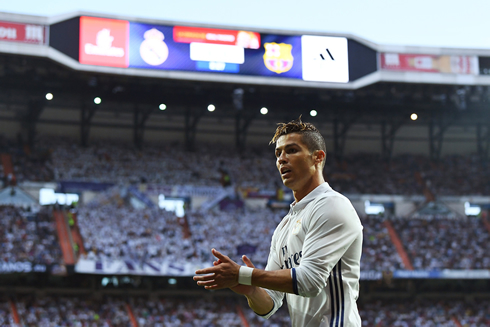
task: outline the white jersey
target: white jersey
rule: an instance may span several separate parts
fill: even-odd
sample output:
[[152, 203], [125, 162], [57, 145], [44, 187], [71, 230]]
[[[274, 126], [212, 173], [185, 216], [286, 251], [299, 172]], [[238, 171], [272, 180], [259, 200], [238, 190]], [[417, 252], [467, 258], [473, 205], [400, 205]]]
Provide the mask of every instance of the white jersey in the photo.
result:
[[[359, 292], [360, 262], [362, 247], [362, 226], [355, 210], [348, 199], [331, 188], [328, 183], [323, 183], [294, 205], [275, 230], [273, 236], [266, 270], [291, 269], [294, 294], [286, 293], [288, 306], [293, 327], [344, 326], [362, 326], [356, 303]], [[274, 302], [274, 308], [264, 317], [269, 318], [282, 304], [285, 292], [266, 290]]]

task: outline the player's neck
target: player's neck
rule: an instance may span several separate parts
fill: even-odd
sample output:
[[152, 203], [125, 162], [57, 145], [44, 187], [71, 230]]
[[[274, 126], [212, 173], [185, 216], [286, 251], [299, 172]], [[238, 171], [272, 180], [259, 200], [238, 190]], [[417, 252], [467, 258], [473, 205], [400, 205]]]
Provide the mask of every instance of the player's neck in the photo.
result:
[[295, 203], [297, 203], [300, 201], [320, 185], [324, 183], [325, 181], [323, 177], [324, 176], [315, 176], [309, 180], [303, 187], [297, 190], [293, 190], [293, 195], [295, 199]]

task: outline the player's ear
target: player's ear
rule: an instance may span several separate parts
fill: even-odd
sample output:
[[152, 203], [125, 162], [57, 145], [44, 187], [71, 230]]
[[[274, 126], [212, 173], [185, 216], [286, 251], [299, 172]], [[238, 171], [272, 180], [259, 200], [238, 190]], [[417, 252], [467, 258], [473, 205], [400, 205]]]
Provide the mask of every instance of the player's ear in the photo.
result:
[[321, 150], [315, 150], [314, 153], [314, 157], [315, 163], [322, 163], [326, 156], [326, 155], [325, 151]]

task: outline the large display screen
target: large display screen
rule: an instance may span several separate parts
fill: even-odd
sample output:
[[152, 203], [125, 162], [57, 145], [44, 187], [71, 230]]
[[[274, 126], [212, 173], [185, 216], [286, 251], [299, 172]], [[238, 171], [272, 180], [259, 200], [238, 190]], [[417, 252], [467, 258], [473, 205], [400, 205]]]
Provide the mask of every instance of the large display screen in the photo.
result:
[[181, 26], [167, 26], [139, 23], [120, 20], [90, 17], [80, 17], [80, 28], [79, 60], [81, 64], [130, 68], [220, 73], [267, 77], [282, 77], [307, 81], [349, 83], [348, 42], [345, 37], [336, 37], [301, 35], [294, 36], [266, 34], [243, 30], [234, 30]]

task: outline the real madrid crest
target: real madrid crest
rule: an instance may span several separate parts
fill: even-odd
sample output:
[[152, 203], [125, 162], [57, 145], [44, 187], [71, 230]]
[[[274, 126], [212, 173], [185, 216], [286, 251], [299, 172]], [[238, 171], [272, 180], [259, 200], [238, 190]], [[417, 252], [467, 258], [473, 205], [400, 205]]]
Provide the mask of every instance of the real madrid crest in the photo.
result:
[[265, 65], [269, 70], [278, 74], [286, 72], [290, 70], [293, 65], [292, 46], [291, 44], [279, 43], [281, 44], [274, 43], [264, 43], [265, 51], [263, 56]]
[[140, 53], [141, 57], [146, 63], [150, 65], [155, 66], [159, 65], [163, 63], [167, 60], [169, 51], [167, 46], [164, 41], [164, 34], [156, 29], [152, 28], [144, 33], [145, 40], [141, 43], [140, 48]]
[[292, 235], [297, 235], [299, 231], [300, 231], [302, 226], [301, 219], [298, 219], [295, 223], [295, 224], [292, 231]]

